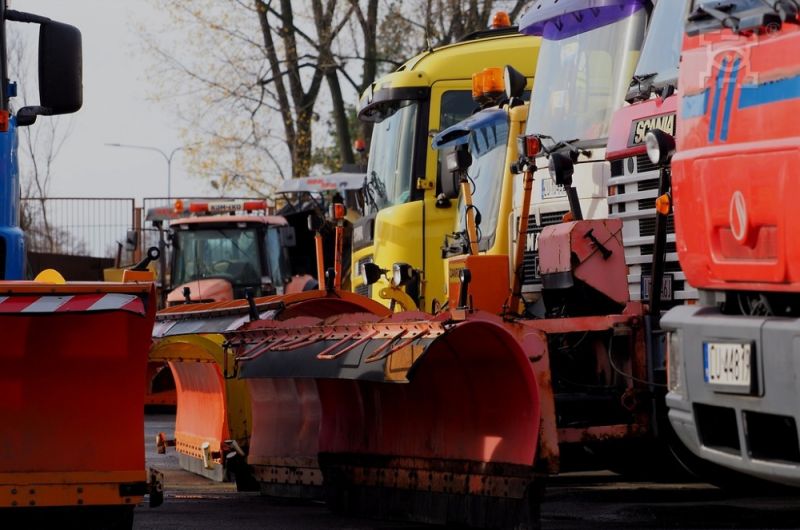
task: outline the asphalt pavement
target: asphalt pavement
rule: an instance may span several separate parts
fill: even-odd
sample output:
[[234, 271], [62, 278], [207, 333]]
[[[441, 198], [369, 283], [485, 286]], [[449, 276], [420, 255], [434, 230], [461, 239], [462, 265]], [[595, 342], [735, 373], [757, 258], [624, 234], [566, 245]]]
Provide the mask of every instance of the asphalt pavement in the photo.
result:
[[[571, 473], [550, 479], [542, 512], [542, 528], [547, 529], [571, 530], [584, 529], [647, 529], [670, 528], [705, 529], [712, 528], [727, 529], [800, 528], [800, 495], [766, 496], [753, 495], [732, 496], [713, 486], [703, 483], [662, 483], [629, 481], [607, 470], [583, 473]], [[134, 529], [204, 529], [229, 530], [270, 529], [405, 529], [430, 527], [401, 523], [342, 517], [332, 514], [320, 503], [275, 502], [254, 493], [237, 493], [231, 483], [217, 483], [181, 470], [174, 450], [170, 449], [166, 455], [157, 455], [153, 441], [157, 432], [173, 433], [174, 415], [148, 415], [146, 419], [145, 440], [148, 465], [157, 468], [165, 474], [165, 503], [159, 508], [137, 507]]]

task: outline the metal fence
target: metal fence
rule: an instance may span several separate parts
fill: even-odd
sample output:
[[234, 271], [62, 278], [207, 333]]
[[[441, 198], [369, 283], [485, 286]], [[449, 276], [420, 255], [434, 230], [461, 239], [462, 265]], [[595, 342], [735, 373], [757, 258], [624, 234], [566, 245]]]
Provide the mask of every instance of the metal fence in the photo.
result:
[[23, 198], [21, 202], [20, 224], [25, 234], [27, 249], [33, 252], [100, 257], [113, 257], [117, 255], [119, 244], [125, 241], [127, 231], [137, 225], [137, 210], [133, 198], [78, 198], [60, 197], [42, 200], [35, 198]]
[[[124, 264], [136, 260], [147, 247], [158, 246], [159, 234], [147, 221], [147, 211], [156, 208], [174, 206], [175, 198], [159, 197], [143, 198], [141, 207], [136, 207], [136, 200], [132, 198], [93, 198], [59, 197], [42, 200], [37, 198], [22, 198], [20, 223], [25, 235], [28, 252], [80, 256], [112, 258]], [[180, 197], [187, 205], [192, 201], [206, 201], [219, 200], [219, 197]], [[226, 197], [225, 200], [260, 200], [264, 197]], [[127, 236], [131, 230], [139, 233], [134, 247]]]

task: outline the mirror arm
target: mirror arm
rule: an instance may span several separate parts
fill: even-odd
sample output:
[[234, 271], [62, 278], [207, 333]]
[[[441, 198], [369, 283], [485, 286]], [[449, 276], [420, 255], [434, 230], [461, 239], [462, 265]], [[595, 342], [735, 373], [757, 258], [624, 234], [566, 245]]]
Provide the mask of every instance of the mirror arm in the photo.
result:
[[9, 21], [25, 23], [46, 24], [53, 21], [49, 18], [29, 13], [13, 10], [5, 10], [5, 19]]
[[37, 106], [28, 106], [20, 109], [17, 113], [16, 120], [17, 118], [17, 126], [28, 126], [35, 123], [37, 116], [42, 115], [47, 116], [52, 115], [52, 111], [49, 107]]

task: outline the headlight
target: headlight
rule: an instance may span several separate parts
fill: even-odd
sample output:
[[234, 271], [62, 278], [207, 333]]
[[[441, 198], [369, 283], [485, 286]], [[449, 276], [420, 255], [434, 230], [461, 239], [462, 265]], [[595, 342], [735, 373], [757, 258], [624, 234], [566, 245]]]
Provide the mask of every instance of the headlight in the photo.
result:
[[659, 129], [650, 129], [645, 136], [645, 145], [648, 157], [652, 163], [659, 166], [666, 164], [675, 152], [675, 141], [673, 136]]
[[379, 280], [381, 276], [387, 272], [385, 269], [381, 269], [379, 266], [374, 263], [370, 262], [366, 262], [361, 264], [360, 273], [363, 283], [367, 285], [371, 285], [375, 283]]
[[393, 265], [392, 276], [392, 283], [396, 288], [407, 284], [411, 282], [415, 275], [415, 271], [409, 264], [403, 263], [396, 263]]
[[680, 338], [680, 333], [676, 331], [667, 333], [666, 348], [667, 346], [668, 387], [669, 391], [681, 394], [682, 386], [682, 360]]

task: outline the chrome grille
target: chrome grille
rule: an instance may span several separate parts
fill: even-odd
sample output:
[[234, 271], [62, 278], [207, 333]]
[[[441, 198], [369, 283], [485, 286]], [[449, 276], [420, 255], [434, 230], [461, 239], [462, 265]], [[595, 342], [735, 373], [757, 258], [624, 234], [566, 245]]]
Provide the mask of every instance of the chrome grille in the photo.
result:
[[[522, 285], [533, 285], [542, 283], [539, 271], [539, 264], [538, 251], [534, 250], [530, 251], [526, 250], [523, 257], [522, 280]], [[544, 227], [560, 223], [567, 211], [559, 211], [555, 212], [541, 213], [541, 224], [537, 224], [535, 215], [530, 215], [528, 219], [527, 232], [529, 240], [532, 238], [536, 239]], [[531, 245], [526, 245], [527, 249]], [[539, 245], [536, 245], [537, 250]]]
[[[622, 174], [615, 174], [609, 181], [609, 186], [615, 186], [615, 203], [609, 205], [610, 217], [623, 219], [623, 240], [625, 247], [629, 289], [632, 300], [642, 300], [641, 286], [642, 276], [651, 275], [655, 225], [655, 200], [658, 194], [659, 177], [658, 168], [650, 162], [645, 154], [627, 159], [617, 167], [622, 167]], [[667, 238], [665, 272], [673, 277], [674, 304], [697, 297], [697, 292], [688, 285], [678, 263], [675, 242], [674, 218], [671, 214], [667, 219]]]

